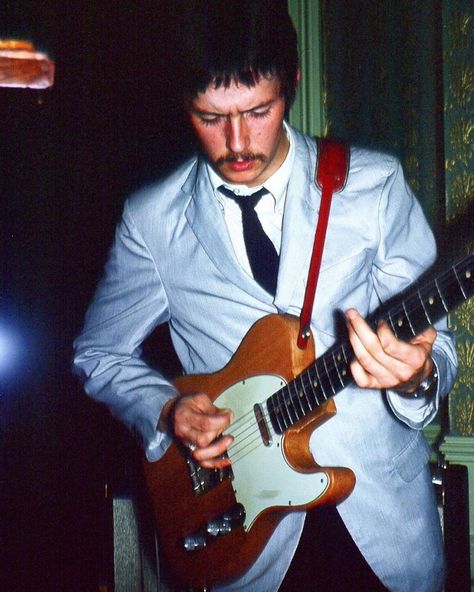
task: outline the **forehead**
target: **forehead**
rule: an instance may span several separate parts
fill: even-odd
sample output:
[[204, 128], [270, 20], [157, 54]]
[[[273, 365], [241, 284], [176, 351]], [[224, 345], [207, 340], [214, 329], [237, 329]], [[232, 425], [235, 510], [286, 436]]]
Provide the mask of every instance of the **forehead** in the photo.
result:
[[238, 81], [232, 81], [229, 86], [219, 86], [217, 89], [214, 84], [209, 85], [205, 91], [197, 95], [191, 102], [191, 106], [194, 110], [211, 113], [226, 114], [234, 112], [244, 112], [265, 104], [278, 100], [284, 100], [280, 95], [280, 79], [276, 77], [266, 78], [261, 76], [254, 86], [248, 86]]

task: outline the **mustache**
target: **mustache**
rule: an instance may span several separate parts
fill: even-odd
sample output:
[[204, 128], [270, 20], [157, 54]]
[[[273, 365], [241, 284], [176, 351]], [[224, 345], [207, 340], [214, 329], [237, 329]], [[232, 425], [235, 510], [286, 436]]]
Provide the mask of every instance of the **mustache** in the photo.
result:
[[220, 157], [215, 160], [215, 165], [219, 167], [226, 163], [232, 163], [238, 161], [245, 161], [258, 160], [265, 163], [267, 159], [265, 155], [260, 153], [246, 152], [242, 153], [229, 153]]

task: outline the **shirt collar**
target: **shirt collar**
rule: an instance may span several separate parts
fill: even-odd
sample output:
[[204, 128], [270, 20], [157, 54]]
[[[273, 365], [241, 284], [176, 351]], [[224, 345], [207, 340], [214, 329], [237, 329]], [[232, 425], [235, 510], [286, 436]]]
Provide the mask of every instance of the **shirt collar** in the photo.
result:
[[278, 169], [267, 179], [263, 185], [256, 186], [249, 188], [247, 185], [233, 184], [223, 180], [207, 161], [206, 167], [214, 193], [219, 199], [229, 199], [222, 195], [218, 190], [219, 186], [224, 185], [239, 195], [248, 195], [258, 190], [264, 186], [274, 198], [276, 207], [283, 202], [286, 194], [286, 190], [293, 166], [295, 150], [295, 147], [291, 129], [284, 120], [283, 125], [289, 141], [289, 149], [284, 161]]

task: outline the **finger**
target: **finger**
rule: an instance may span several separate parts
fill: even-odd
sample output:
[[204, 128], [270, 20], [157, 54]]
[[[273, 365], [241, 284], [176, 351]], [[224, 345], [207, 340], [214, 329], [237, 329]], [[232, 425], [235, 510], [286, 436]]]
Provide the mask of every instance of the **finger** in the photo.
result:
[[350, 365], [352, 376], [354, 380], [357, 385], [362, 388], [381, 388], [377, 380], [372, 376], [368, 374], [362, 366], [357, 360], [353, 360]]
[[416, 344], [420, 344], [432, 346], [437, 336], [437, 331], [432, 325], [430, 327], [412, 339], [409, 343]]
[[385, 322], [380, 323], [375, 334], [357, 312], [351, 309], [348, 313], [348, 328], [349, 336], [356, 358], [351, 367], [354, 379], [358, 385], [364, 388], [397, 388], [402, 385], [411, 386], [418, 383], [420, 374], [426, 366], [427, 358], [431, 351], [431, 346], [421, 347], [398, 340]]
[[[368, 349], [374, 350], [378, 346], [374, 345], [368, 345], [366, 341], [379, 339], [371, 330], [372, 335], [365, 336], [365, 329], [358, 324], [359, 334], [355, 330], [351, 321], [348, 326], [348, 335], [355, 357], [351, 364], [351, 371], [354, 379], [357, 385], [363, 388], [380, 388], [381, 380], [383, 380], [383, 376], [386, 372], [384, 368], [371, 353]], [[363, 333], [364, 343], [361, 338], [360, 333]]]
[[179, 438], [185, 441], [195, 443], [202, 447], [206, 446], [223, 432], [230, 423], [232, 419], [232, 412], [227, 409], [217, 409], [206, 395], [200, 393], [198, 394], [183, 396], [175, 406], [174, 419], [174, 435]]
[[431, 331], [426, 335], [420, 335], [408, 342], [404, 342], [397, 339], [386, 323], [381, 323], [377, 330], [377, 334], [384, 352], [390, 358], [389, 363], [393, 361], [393, 369], [403, 381], [407, 366], [416, 372], [422, 368], [425, 364], [427, 357], [431, 354], [433, 339], [436, 335], [436, 330]]
[[230, 465], [230, 459], [224, 456], [233, 441], [232, 436], [226, 434], [226, 436], [219, 438], [205, 448], [196, 448], [193, 454], [194, 458], [198, 461], [200, 465], [206, 468], [221, 468]]
[[197, 414], [191, 417], [191, 422], [186, 427], [186, 438], [195, 443], [201, 448], [207, 447], [222, 434], [229, 425], [232, 415], [228, 410], [223, 410], [212, 414]]

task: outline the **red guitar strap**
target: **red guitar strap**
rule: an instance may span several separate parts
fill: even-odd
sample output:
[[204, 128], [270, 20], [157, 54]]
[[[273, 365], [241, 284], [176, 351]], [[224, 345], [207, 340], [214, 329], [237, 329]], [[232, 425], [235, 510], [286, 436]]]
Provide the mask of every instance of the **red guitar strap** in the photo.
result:
[[310, 324], [319, 274], [331, 203], [333, 193], [341, 191], [346, 184], [349, 168], [349, 150], [346, 144], [332, 140], [316, 138], [318, 149], [315, 177], [315, 183], [322, 190], [321, 202], [309, 270], [307, 283], [303, 305], [300, 316], [300, 328], [296, 345], [301, 349], [305, 349], [310, 335]]

